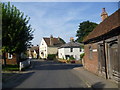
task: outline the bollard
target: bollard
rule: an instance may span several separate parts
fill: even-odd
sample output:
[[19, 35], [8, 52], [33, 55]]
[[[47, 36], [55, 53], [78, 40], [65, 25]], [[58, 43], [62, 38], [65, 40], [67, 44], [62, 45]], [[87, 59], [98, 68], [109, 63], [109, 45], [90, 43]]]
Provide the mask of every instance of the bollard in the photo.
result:
[[19, 64], [19, 69], [21, 72], [22, 67], [21, 69], [21, 61]]

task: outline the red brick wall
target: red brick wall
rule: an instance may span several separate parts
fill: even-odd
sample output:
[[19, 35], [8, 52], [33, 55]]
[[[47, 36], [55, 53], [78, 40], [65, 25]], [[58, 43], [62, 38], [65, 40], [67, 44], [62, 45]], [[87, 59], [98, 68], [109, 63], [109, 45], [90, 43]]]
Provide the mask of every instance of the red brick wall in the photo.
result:
[[84, 59], [84, 68], [88, 70], [89, 71], [94, 72], [92, 73], [98, 74], [98, 50], [95, 52], [92, 51], [92, 60], [90, 57], [89, 47], [91, 46], [92, 48], [92, 50], [97, 49], [97, 44], [88, 44], [86, 45], [85, 45], [84, 49], [85, 55], [83, 61]]
[[[17, 64], [16, 57], [15, 53], [14, 55], [13, 53], [13, 58], [12, 59], [8, 59], [8, 53], [6, 53], [6, 64]], [[4, 60], [2, 58], [2, 64], [4, 64]]]

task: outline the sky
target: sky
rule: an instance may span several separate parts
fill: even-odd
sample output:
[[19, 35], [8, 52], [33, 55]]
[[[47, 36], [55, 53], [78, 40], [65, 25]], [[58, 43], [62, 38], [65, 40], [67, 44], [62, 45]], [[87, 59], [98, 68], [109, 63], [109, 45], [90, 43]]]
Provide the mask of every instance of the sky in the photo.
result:
[[83, 22], [88, 20], [92, 22], [98, 23], [98, 25], [101, 21], [101, 17], [100, 17], [102, 10], [102, 8], [106, 8], [106, 12], [110, 15], [116, 11], [117, 9], [118, 11], [118, 3], [116, 2], [12, 2], [11, 4], [16, 6], [21, 12], [24, 12], [24, 14], [29, 16], [31, 18], [29, 22], [29, 23], [34, 30], [35, 28], [34, 35], [34, 39], [32, 40], [32, 44], [35, 45], [39, 45], [42, 38], [43, 37], [50, 37], [50, 35], [53, 35], [53, 37], [58, 37], [58, 36], [65, 40], [67, 42], [69, 42], [70, 38], [70, 37], [74, 37], [75, 40], [76, 38], [76, 32], [78, 29], [79, 24]]

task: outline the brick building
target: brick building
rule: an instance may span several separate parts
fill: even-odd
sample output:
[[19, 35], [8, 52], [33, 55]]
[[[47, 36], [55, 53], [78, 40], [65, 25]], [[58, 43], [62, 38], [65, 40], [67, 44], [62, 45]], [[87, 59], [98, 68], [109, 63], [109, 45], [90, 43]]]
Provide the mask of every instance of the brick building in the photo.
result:
[[105, 10], [105, 8], [103, 8], [103, 11], [101, 15], [102, 19], [102, 22], [86, 37], [83, 42], [84, 42], [85, 46], [84, 50], [85, 54], [83, 64], [84, 62], [84, 68], [94, 73], [107, 79], [110, 79], [116, 82], [120, 82], [120, 65], [120, 20], [120, 9], [116, 11], [116, 12], [109, 16], [107, 14]]
[[[7, 64], [17, 64], [17, 58], [15, 53], [11, 54], [9, 53], [5, 53], [6, 63]], [[4, 64], [4, 60], [2, 58], [2, 64]]]

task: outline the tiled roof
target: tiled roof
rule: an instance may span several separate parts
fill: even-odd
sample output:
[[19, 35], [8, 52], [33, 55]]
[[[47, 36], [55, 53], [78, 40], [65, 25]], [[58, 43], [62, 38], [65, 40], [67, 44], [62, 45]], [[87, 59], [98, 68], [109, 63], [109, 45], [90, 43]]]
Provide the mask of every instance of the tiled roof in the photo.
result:
[[[55, 45], [55, 47], [59, 47], [59, 46], [63, 45], [63, 42], [59, 40], [57, 39], [59, 38], [53, 38], [53, 42], [52, 40], [53, 44], [53, 48]], [[50, 45], [51, 47], [50, 42], [50, 38], [43, 37], [43, 38], [49, 47]]]
[[91, 39], [98, 37], [107, 33], [118, 27], [120, 27], [120, 9], [118, 10], [114, 13], [108, 17], [95, 28], [83, 41], [84, 42], [86, 42]]
[[76, 48], [80, 48], [80, 44], [81, 46], [82, 44], [75, 42], [71, 42], [67, 43], [61, 46], [60, 48], [69, 48], [73, 47]]

